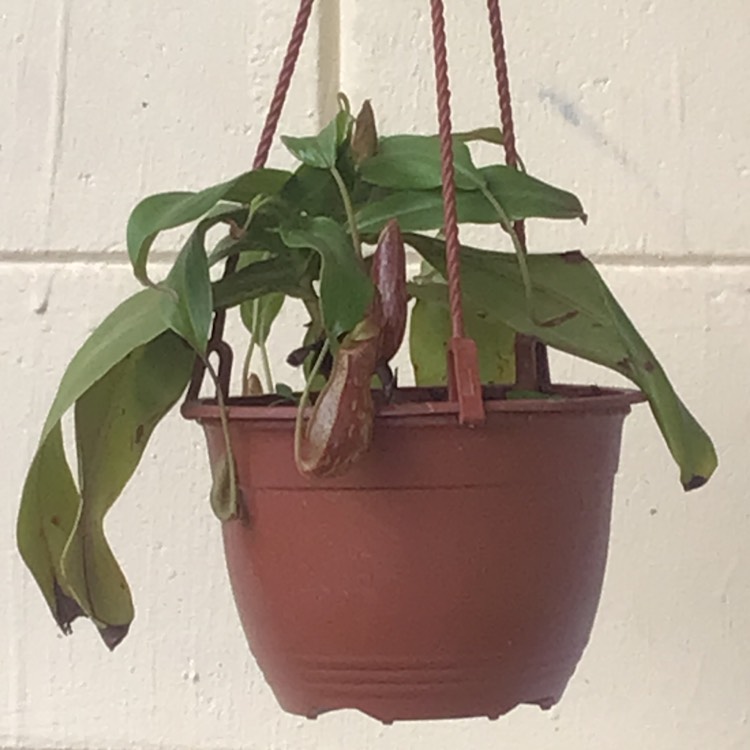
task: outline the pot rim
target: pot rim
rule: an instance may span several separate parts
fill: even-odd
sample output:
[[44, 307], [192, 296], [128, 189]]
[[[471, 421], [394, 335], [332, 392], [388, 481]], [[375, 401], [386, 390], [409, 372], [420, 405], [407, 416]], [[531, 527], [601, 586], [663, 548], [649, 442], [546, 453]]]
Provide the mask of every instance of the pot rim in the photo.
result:
[[[552, 388], [553, 393], [564, 397], [559, 399], [503, 399], [498, 397], [513, 386], [485, 388], [485, 409], [487, 413], [535, 414], [542, 413], [629, 413], [632, 405], [646, 401], [644, 394], [638, 390], [622, 388], [560, 384], [554, 384]], [[401, 403], [378, 404], [376, 399], [377, 419], [391, 419], [405, 417], [441, 417], [458, 415], [458, 403], [447, 400], [434, 400], [430, 397], [439, 392], [446, 393], [446, 389], [407, 387], [398, 389], [399, 397], [411, 399]], [[226, 400], [229, 420], [286, 422], [297, 420], [297, 406], [269, 405], [274, 396], [231, 397]], [[197, 421], [219, 419], [219, 408], [216, 398], [186, 400], [181, 407], [181, 414], [185, 419]], [[496, 397], [487, 399], [488, 395]]]

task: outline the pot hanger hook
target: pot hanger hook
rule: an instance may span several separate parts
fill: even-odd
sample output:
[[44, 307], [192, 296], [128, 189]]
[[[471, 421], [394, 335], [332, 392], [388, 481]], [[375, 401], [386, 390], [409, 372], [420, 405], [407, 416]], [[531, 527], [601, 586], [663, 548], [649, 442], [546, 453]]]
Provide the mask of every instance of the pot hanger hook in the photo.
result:
[[[510, 167], [517, 169], [523, 167], [516, 148], [511, 97], [502, 19], [499, 0], [487, 0], [487, 5], [495, 71], [496, 84], [499, 106], [502, 137], [506, 163]], [[547, 350], [543, 343], [532, 337], [516, 334], [516, 386], [526, 390], [546, 390], [550, 384], [549, 364]], [[513, 227], [525, 252], [527, 245], [524, 221], [516, 221]]]
[[448, 348], [448, 379], [450, 400], [458, 402], [460, 424], [479, 425], [485, 420], [485, 415], [479, 371], [477, 346], [473, 339], [466, 337], [461, 300], [460, 267], [460, 249], [457, 214], [451, 119], [451, 95], [449, 82], [443, 0], [431, 0], [431, 11], [437, 103], [441, 156], [446, 258], [452, 335]]

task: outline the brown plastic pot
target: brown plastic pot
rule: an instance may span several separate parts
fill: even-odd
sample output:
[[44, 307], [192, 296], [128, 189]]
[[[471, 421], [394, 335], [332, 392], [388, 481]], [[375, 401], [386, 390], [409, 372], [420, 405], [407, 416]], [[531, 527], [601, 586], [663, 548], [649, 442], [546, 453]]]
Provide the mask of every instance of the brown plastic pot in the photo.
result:
[[[293, 456], [294, 407], [253, 406], [241, 400], [229, 401], [230, 430], [248, 522], [225, 522], [223, 531], [230, 582], [249, 645], [283, 709], [309, 717], [334, 709], [356, 708], [382, 721], [485, 716], [496, 718], [523, 702], [549, 708], [560, 699], [589, 638], [601, 591], [608, 544], [613, 481], [617, 468], [623, 419], [641, 395], [627, 390], [557, 387], [565, 400], [487, 401], [487, 424], [472, 430], [458, 425], [453, 404], [443, 402], [405, 403], [380, 410], [371, 452], [342, 478], [310, 481], [297, 474]], [[217, 408], [212, 401], [186, 403], [183, 414], [203, 424], [212, 461], [225, 451]]]

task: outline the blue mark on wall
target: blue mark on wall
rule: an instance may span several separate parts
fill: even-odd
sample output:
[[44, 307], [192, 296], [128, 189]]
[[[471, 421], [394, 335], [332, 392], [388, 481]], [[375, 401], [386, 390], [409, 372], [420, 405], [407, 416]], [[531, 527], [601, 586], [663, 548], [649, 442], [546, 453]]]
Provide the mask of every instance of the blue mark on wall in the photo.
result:
[[598, 147], [606, 151], [620, 164], [625, 167], [632, 168], [631, 161], [623, 149], [614, 144], [593, 118], [582, 111], [578, 104], [554, 89], [548, 87], [540, 88], [538, 96], [540, 101], [549, 105], [569, 124], [576, 128]]

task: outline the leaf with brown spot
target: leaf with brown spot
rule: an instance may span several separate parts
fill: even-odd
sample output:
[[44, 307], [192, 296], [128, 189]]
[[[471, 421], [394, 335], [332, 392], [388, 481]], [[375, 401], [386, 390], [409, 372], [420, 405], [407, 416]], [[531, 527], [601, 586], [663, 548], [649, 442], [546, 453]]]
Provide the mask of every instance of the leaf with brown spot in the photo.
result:
[[[461, 252], [461, 279], [464, 307], [468, 314], [479, 310], [525, 335], [535, 337], [544, 343], [571, 354], [612, 369], [629, 377], [645, 394], [669, 449], [680, 470], [681, 483], [686, 490], [693, 489], [706, 481], [717, 467], [717, 456], [710, 438], [679, 398], [663, 370], [592, 264], [581, 255], [572, 264], [566, 254], [528, 254], [528, 265], [534, 288], [536, 315], [543, 320], [553, 319], [574, 308], [578, 314], [553, 327], [538, 326], [529, 317], [525, 300], [524, 289], [515, 255], [484, 250], [463, 246]], [[405, 235], [405, 239], [434, 267], [445, 272], [444, 242], [416, 235]], [[448, 302], [444, 286], [412, 284], [408, 289], [415, 297], [439, 302], [447, 308]]]
[[103, 531], [105, 516], [131, 477], [155, 427], [177, 400], [187, 384], [192, 369], [193, 353], [177, 335], [168, 332], [134, 351], [114, 367], [77, 401], [75, 409], [75, 426], [79, 471], [80, 505], [78, 515], [62, 555], [61, 570], [67, 588], [82, 609], [99, 626], [101, 635], [108, 647], [113, 648], [125, 635], [133, 616], [132, 600], [123, 574], [112, 553]]
[[49, 430], [37, 451], [25, 481], [17, 524], [17, 542], [22, 558], [32, 573], [47, 602], [58, 625], [64, 633], [69, 633], [71, 624], [82, 612], [64, 581], [61, 569], [61, 561], [66, 544], [76, 522], [79, 506], [79, 495], [65, 456], [60, 421]]
[[65, 633], [69, 631], [72, 620], [82, 612], [66, 579], [62, 567], [62, 558], [78, 517], [81, 500], [64, 452], [61, 429], [61, 418], [79, 399], [114, 367], [136, 349], [152, 341], [166, 330], [166, 323], [160, 314], [164, 293], [149, 288], [124, 301], [103, 321], [84, 343], [68, 365], [46, 419], [37, 450], [25, 480], [17, 524], [17, 541], [20, 553], [40, 588], [58, 624]]

